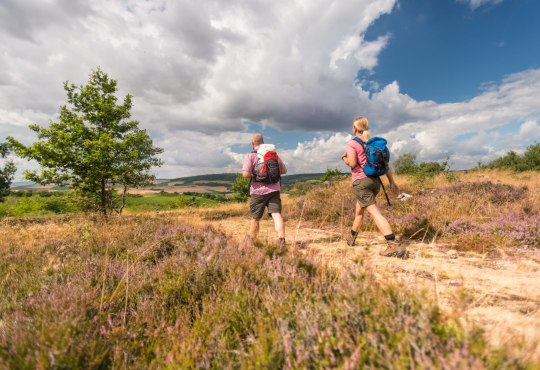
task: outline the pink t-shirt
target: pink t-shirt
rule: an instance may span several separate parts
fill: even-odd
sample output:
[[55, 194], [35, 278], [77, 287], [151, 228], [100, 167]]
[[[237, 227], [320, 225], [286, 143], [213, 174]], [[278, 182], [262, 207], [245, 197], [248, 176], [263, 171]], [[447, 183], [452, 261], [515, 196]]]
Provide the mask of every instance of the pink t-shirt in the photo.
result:
[[[263, 195], [271, 193], [276, 191], [280, 191], [281, 186], [280, 182], [275, 183], [271, 184], [261, 182], [257, 182], [252, 180], [250, 190], [250, 194], [255, 195]], [[257, 157], [257, 153], [249, 153], [246, 157], [244, 161], [242, 170], [250, 173], [254, 175], [256, 171]], [[280, 168], [284, 167], [283, 162], [279, 159]]]
[[352, 181], [368, 177], [363, 171], [362, 168], [366, 163], [367, 160], [363, 146], [353, 139], [348, 142], [346, 148], [346, 154], [356, 156], [358, 164], [356, 167], [351, 169], [352, 177]]

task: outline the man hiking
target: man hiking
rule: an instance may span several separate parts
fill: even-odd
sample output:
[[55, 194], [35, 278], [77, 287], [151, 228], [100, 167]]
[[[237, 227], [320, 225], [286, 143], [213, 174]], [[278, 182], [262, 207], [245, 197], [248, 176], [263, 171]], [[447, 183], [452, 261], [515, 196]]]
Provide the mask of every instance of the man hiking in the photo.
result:
[[251, 143], [253, 151], [246, 156], [242, 170], [242, 174], [244, 178], [251, 178], [250, 193], [250, 212], [252, 218], [250, 228], [250, 236], [252, 243], [258, 239], [259, 229], [259, 222], [263, 215], [266, 207], [273, 220], [278, 239], [279, 246], [285, 246], [285, 228], [283, 219], [281, 213], [281, 203], [280, 192], [281, 186], [280, 175], [284, 174], [288, 171], [285, 165], [278, 156], [273, 145], [264, 144], [263, 134], [258, 133], [253, 135]]
[[[356, 117], [353, 121], [352, 129], [354, 138], [348, 142], [345, 152], [342, 157], [344, 163], [351, 167], [353, 191], [357, 200], [355, 212], [355, 216], [350, 233], [345, 236], [348, 245], [353, 246], [362, 224], [365, 211], [369, 213], [378, 229], [386, 239], [387, 247], [384, 251], [380, 253], [382, 256], [393, 257], [406, 257], [406, 249], [396, 238], [392, 230], [390, 225], [377, 206], [375, 199], [381, 187], [381, 179], [377, 176], [367, 176], [363, 169], [367, 162], [367, 158], [365, 149], [367, 141], [371, 138], [369, 131], [369, 124], [367, 118], [363, 117]], [[399, 190], [389, 169], [386, 173], [392, 192], [397, 193]]]

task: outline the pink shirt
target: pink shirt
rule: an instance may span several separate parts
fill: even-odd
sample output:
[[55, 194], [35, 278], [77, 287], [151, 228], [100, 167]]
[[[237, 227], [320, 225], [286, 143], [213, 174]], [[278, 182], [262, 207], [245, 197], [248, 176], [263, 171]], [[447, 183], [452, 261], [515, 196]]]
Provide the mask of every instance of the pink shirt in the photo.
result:
[[347, 144], [346, 149], [346, 153], [349, 155], [356, 156], [358, 164], [356, 167], [351, 169], [352, 177], [352, 181], [353, 181], [367, 177], [361, 168], [366, 164], [367, 159], [363, 148], [361, 144], [360, 144], [355, 140], [350, 140]]
[[[280, 182], [272, 184], [265, 183], [261, 182], [257, 182], [252, 180], [250, 190], [250, 194], [255, 195], [263, 195], [278, 191], [280, 191], [281, 186]], [[250, 173], [254, 175], [256, 170], [257, 158], [257, 153], [249, 153], [246, 157], [244, 161], [242, 170]], [[283, 162], [279, 159], [280, 168], [284, 167]]]

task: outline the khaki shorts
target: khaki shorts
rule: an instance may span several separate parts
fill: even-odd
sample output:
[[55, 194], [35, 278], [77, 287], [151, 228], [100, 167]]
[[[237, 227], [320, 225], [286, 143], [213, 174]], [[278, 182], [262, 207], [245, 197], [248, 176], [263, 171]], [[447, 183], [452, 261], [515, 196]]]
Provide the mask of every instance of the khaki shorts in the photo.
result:
[[362, 208], [365, 208], [376, 203], [375, 199], [380, 190], [380, 180], [376, 177], [368, 177], [366, 178], [358, 179], [353, 182], [353, 191], [357, 200]]
[[281, 213], [281, 204], [280, 191], [276, 191], [268, 194], [261, 195], [257, 195], [253, 194], [250, 199], [250, 207], [251, 217], [255, 219], [261, 219], [264, 213], [265, 207], [268, 207], [269, 214], [276, 213]]

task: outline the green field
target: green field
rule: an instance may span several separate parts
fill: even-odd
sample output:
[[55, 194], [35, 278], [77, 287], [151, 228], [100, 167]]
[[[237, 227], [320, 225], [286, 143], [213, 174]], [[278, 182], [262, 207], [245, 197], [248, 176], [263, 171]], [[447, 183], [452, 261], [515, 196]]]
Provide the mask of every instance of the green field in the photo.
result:
[[[23, 191], [25, 192], [16, 192], [5, 198], [4, 202], [0, 203], [0, 217], [8, 217], [41, 216], [59, 214], [65, 214], [81, 212], [81, 209], [75, 199], [67, 192]], [[125, 208], [129, 211], [135, 212], [169, 210], [187, 207], [210, 207], [229, 200], [222, 195], [210, 193], [195, 193], [175, 194], [165, 193], [163, 194], [147, 196], [128, 196]]]
[[195, 195], [196, 194], [169, 194], [150, 196], [128, 197], [126, 204], [126, 208], [131, 211], [137, 212], [144, 211], [148, 211], [169, 210], [187, 207], [203, 207], [214, 206], [227, 200], [226, 198], [204, 193]]

